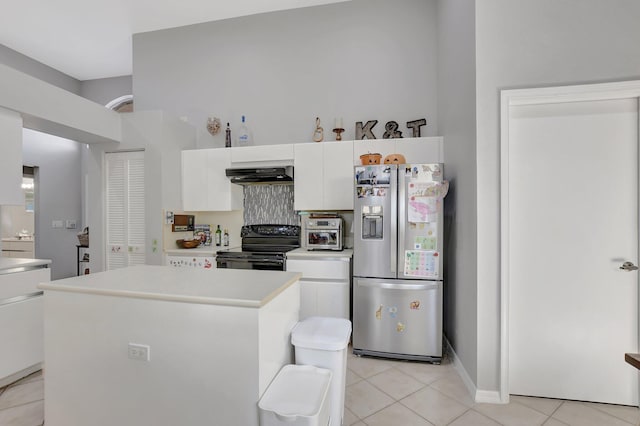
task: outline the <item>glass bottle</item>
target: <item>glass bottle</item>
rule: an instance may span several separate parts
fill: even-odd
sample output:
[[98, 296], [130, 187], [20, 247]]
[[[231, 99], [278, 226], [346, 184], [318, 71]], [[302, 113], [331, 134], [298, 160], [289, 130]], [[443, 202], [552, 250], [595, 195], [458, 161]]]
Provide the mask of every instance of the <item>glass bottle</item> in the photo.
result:
[[215, 242], [216, 246], [220, 246], [221, 244], [222, 232], [220, 228], [220, 225], [217, 225], [217, 228], [215, 232]]
[[229, 123], [227, 122], [226, 132], [225, 139], [225, 147], [229, 148], [230, 146], [231, 148], [231, 131]]

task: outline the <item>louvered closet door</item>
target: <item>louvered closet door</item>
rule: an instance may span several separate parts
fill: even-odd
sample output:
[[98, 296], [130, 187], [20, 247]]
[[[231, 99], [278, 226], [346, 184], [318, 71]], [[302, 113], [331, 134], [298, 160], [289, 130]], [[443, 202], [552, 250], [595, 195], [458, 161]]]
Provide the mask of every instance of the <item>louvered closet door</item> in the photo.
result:
[[145, 221], [144, 164], [144, 151], [108, 153], [105, 155], [106, 185], [106, 270], [121, 268], [132, 265], [145, 263], [145, 253], [144, 249], [145, 237]]

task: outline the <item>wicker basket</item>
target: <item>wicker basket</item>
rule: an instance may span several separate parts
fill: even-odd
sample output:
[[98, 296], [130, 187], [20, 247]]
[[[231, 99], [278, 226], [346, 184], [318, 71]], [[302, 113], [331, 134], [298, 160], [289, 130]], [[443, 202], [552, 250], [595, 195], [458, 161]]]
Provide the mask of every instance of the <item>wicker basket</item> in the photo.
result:
[[77, 237], [79, 241], [80, 246], [87, 247], [89, 247], [89, 232], [88, 228], [84, 228], [83, 232], [77, 234]]

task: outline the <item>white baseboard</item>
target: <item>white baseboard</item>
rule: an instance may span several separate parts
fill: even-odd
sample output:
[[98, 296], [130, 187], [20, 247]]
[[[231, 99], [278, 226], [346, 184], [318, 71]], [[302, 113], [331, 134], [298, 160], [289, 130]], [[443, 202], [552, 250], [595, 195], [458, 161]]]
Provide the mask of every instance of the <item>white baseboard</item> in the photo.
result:
[[501, 400], [499, 391], [479, 390], [469, 375], [446, 337], [444, 339], [446, 350], [452, 357], [454, 367], [464, 383], [473, 399], [477, 403], [482, 403], [501, 404], [506, 403]]

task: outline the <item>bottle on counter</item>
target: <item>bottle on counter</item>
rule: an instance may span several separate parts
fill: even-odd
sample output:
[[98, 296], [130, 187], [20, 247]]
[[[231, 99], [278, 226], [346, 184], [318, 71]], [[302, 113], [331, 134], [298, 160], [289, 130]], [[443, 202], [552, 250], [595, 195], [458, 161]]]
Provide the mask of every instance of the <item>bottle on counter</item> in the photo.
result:
[[237, 140], [239, 146], [248, 146], [252, 144], [252, 140], [250, 131], [246, 123], [245, 115], [242, 116], [242, 121], [241, 125], [239, 129]]
[[227, 122], [226, 132], [225, 139], [225, 147], [230, 148], [231, 146], [231, 131], [229, 123]]
[[216, 246], [221, 246], [222, 230], [221, 232], [220, 225], [217, 225], [217, 228], [215, 232], [215, 242]]
[[229, 246], [229, 234], [227, 229], [225, 227], [223, 235], [223, 245], [225, 246]]

